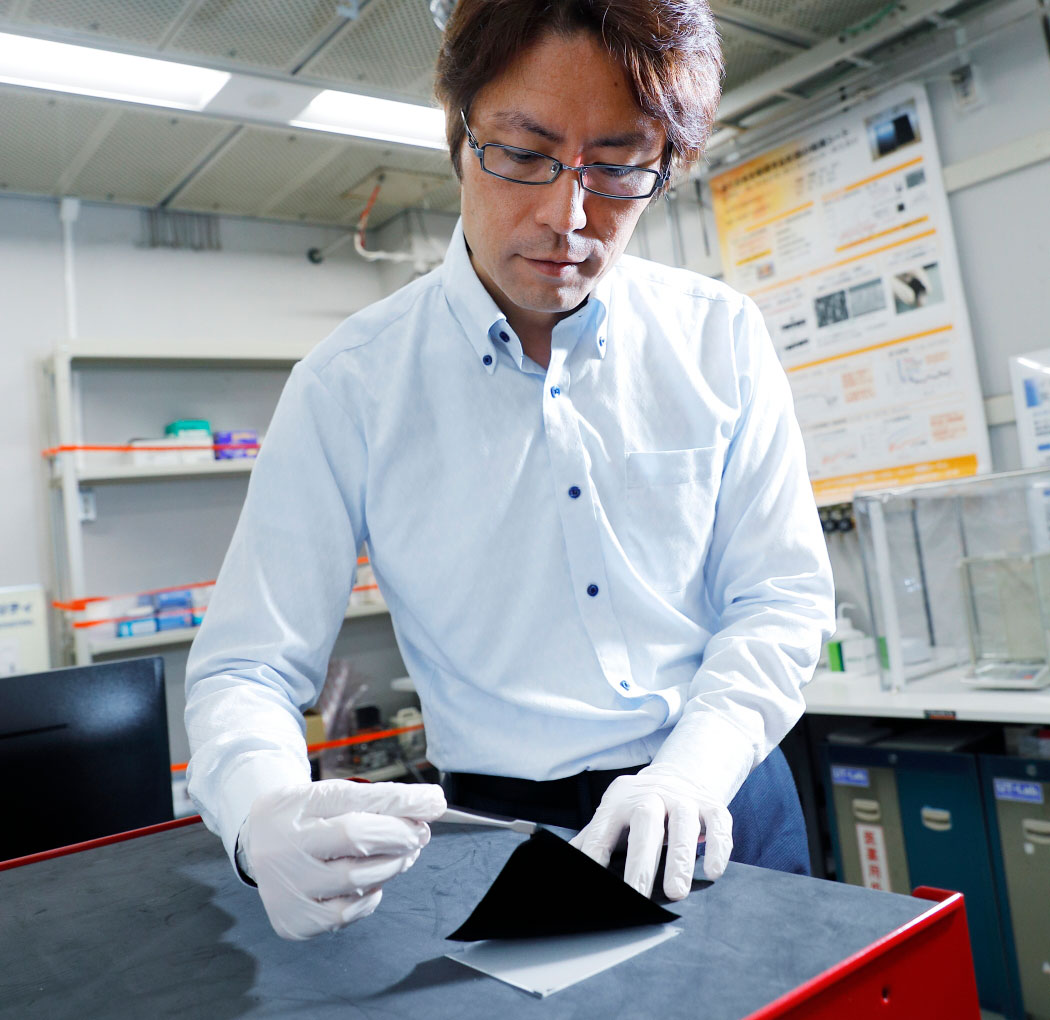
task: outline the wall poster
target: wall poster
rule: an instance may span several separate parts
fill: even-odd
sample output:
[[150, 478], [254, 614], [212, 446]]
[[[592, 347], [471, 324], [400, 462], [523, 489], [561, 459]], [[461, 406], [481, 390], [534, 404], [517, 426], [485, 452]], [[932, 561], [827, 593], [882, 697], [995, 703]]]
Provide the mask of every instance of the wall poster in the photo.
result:
[[988, 437], [972, 339], [929, 106], [922, 86], [904, 85], [827, 120], [785, 144], [711, 178], [711, 185], [726, 282], [751, 296], [761, 310], [792, 387], [796, 412], [805, 438], [810, 475], [819, 505], [849, 502], [856, 492], [973, 475], [990, 469]]

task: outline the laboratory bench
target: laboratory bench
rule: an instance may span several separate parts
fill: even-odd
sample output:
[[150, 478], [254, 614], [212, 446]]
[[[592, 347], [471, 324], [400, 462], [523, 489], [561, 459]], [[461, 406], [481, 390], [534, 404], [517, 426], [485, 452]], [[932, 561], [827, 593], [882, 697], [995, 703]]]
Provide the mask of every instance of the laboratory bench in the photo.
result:
[[807, 713], [811, 715], [894, 718], [938, 719], [1013, 724], [1050, 724], [1050, 687], [1035, 691], [978, 689], [964, 685], [962, 679], [969, 667], [956, 667], [912, 680], [900, 691], [889, 691], [881, 689], [878, 674], [852, 675], [818, 670], [810, 684], [803, 690]]
[[943, 670], [908, 682], [902, 691], [882, 690], [877, 676], [854, 676], [820, 671], [804, 690], [807, 711], [781, 745], [794, 774], [807, 824], [812, 874], [906, 893], [918, 884], [960, 890], [965, 896], [981, 1003], [1007, 1017], [1050, 1018], [1050, 935], [1045, 922], [1045, 904], [1050, 893], [1050, 760], [1024, 748], [1046, 746], [1020, 740], [1021, 727], [1050, 726], [1050, 690], [977, 690], [962, 683], [964, 668]]
[[[19, 866], [0, 865], [0, 942], [5, 948], [0, 977], [0, 1017], [22, 1020], [75, 1018], [208, 1017], [414, 1018], [600, 1018], [702, 1017], [706, 1020], [925, 1018], [931, 1020], [976, 1020], [979, 1016], [961, 896], [930, 889], [913, 896], [886, 893], [732, 863], [717, 883], [695, 880], [687, 899], [671, 904], [681, 933], [625, 962], [545, 998], [537, 998], [446, 958], [460, 944], [445, 939], [469, 914], [524, 836], [503, 830], [434, 824], [434, 836], [414, 867], [388, 884], [377, 913], [339, 933], [296, 944], [274, 936], [255, 891], [237, 880], [218, 839], [191, 818]], [[543, 897], [543, 874], [538, 874], [534, 895]], [[551, 913], [566, 909], [565, 902], [550, 902]]]

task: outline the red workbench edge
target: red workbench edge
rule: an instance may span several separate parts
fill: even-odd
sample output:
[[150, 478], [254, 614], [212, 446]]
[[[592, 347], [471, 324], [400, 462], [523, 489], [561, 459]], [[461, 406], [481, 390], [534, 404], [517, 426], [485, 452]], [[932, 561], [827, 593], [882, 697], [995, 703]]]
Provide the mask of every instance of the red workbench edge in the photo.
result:
[[201, 822], [200, 815], [193, 815], [136, 829], [97, 838], [16, 858], [0, 861], [0, 872], [48, 860], [153, 834]]
[[[920, 933], [956, 920], [966, 926], [963, 894], [921, 885], [912, 892], [914, 897], [935, 902], [933, 906], [915, 918], [746, 1017], [742, 1020], [773, 1020], [791, 1015], [791, 1011], [813, 1001], [817, 996], [855, 976], [870, 964], [912, 940]], [[979, 1016], [974, 985], [974, 1002], [975, 1016]]]

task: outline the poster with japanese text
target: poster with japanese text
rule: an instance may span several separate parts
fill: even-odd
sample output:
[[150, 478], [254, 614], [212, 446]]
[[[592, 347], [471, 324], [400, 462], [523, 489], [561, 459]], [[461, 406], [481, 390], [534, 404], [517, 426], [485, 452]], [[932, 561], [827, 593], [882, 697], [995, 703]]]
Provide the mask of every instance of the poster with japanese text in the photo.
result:
[[989, 444], [972, 338], [928, 103], [922, 86], [906, 84], [823, 122], [795, 139], [712, 178], [711, 185], [726, 282], [751, 296], [760, 309], [791, 385], [797, 416], [805, 438], [808, 468], [819, 505], [848, 502], [856, 492], [968, 476], [990, 469]]

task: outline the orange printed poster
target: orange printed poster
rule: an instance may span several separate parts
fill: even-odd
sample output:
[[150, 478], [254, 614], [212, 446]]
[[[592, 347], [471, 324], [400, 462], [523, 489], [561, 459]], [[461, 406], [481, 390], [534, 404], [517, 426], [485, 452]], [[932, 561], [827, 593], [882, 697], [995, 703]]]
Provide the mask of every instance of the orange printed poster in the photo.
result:
[[955, 478], [990, 469], [988, 437], [972, 339], [929, 107], [923, 87], [908, 84], [831, 118], [789, 142], [715, 176], [710, 183], [726, 282], [751, 296], [760, 309], [792, 387], [795, 410], [805, 438], [809, 472], [819, 504], [849, 502], [856, 491]]

